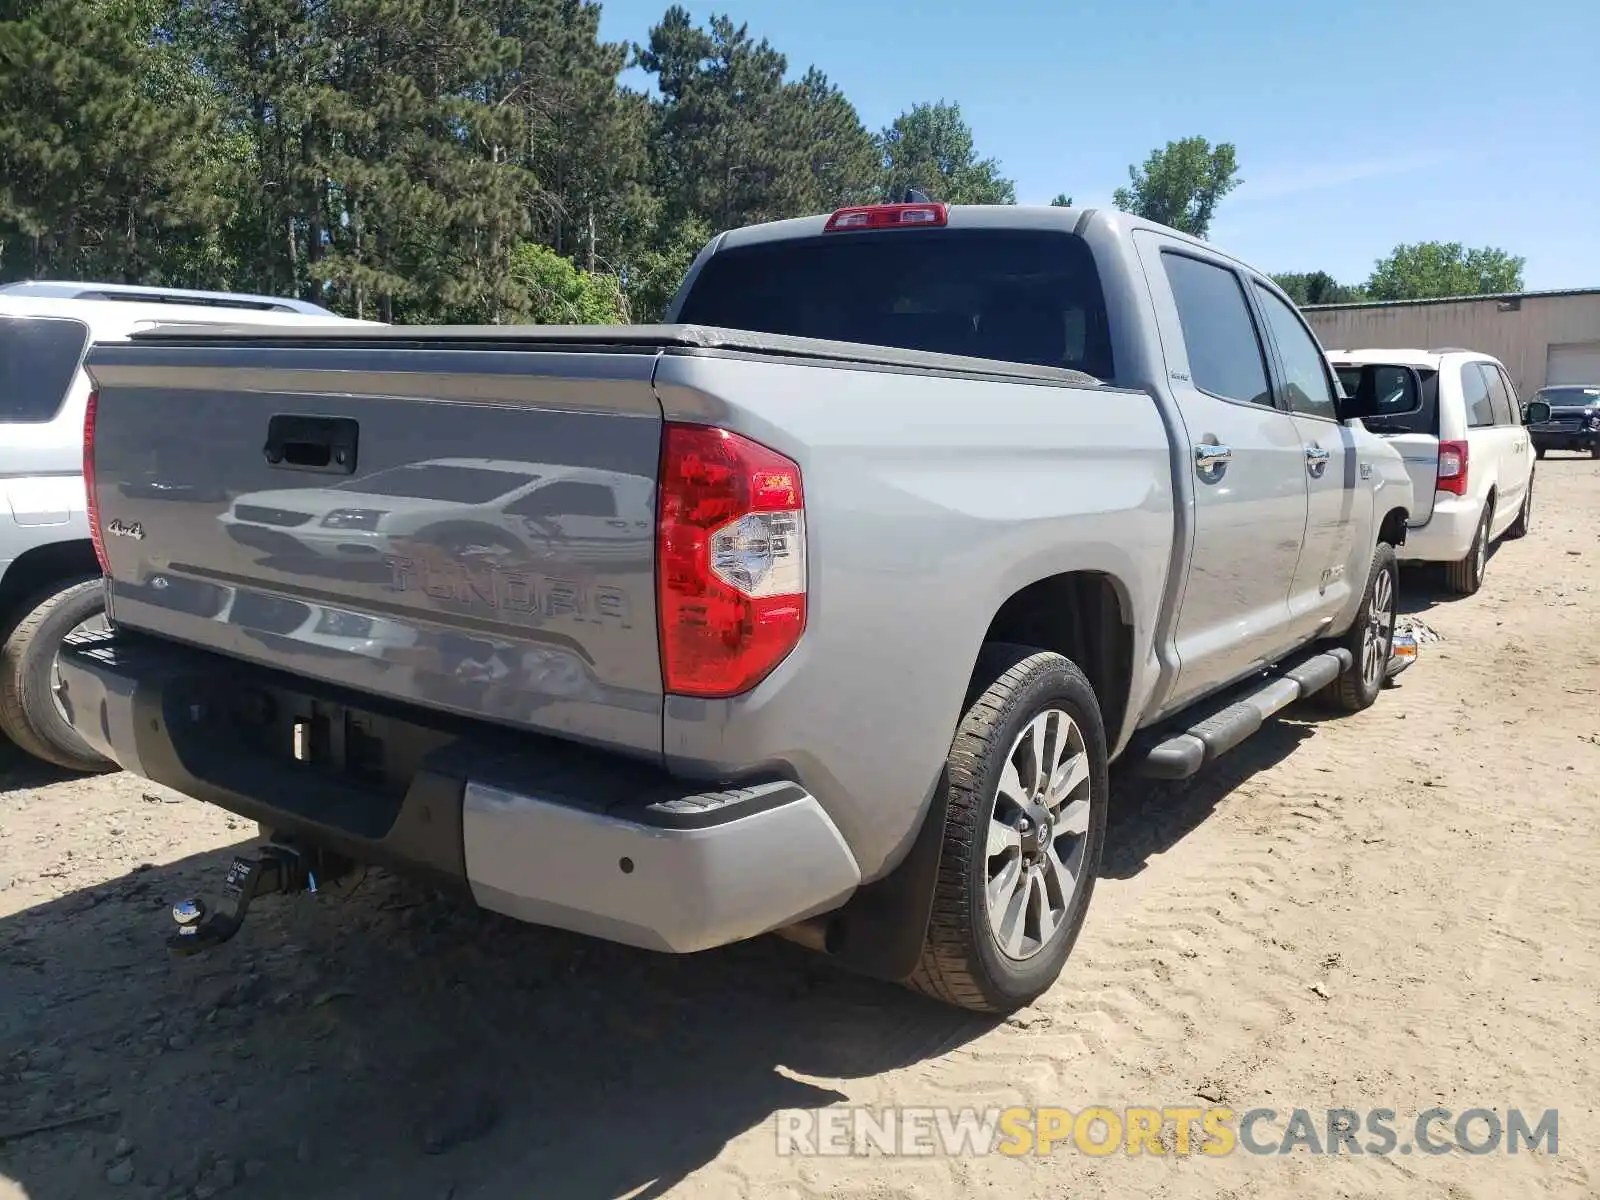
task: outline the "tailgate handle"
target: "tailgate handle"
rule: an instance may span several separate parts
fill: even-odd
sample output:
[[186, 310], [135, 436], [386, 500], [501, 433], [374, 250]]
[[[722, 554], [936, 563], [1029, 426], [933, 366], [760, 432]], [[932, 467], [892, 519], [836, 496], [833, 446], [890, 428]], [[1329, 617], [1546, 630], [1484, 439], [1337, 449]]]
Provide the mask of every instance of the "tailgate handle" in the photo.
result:
[[311, 416], [298, 414], [280, 414], [270, 417], [264, 455], [267, 462], [274, 467], [328, 474], [349, 475], [356, 469], [358, 446], [358, 423], [352, 418]]

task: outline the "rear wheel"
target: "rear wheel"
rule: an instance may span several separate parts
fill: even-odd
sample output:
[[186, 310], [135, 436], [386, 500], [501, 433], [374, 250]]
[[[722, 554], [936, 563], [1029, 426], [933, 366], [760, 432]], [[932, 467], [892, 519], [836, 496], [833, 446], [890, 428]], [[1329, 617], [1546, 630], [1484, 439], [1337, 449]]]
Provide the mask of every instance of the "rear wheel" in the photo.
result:
[[1481, 586], [1486, 568], [1489, 544], [1493, 505], [1492, 498], [1486, 504], [1467, 555], [1460, 561], [1448, 564], [1445, 569], [1445, 581], [1449, 590], [1458, 595], [1471, 595], [1476, 593]]
[[1078, 667], [1062, 656], [1025, 647], [993, 646], [984, 652], [975, 681], [976, 692], [954, 737], [947, 764], [948, 792], [943, 843], [931, 917], [919, 966], [907, 984], [941, 1001], [976, 1011], [1005, 1012], [1026, 1005], [1048, 989], [1060, 974], [1080, 930], [1092, 893], [1103, 847], [1108, 796], [1108, 768], [1103, 723], [1094, 692]]
[[1592, 459], [1600, 459], [1600, 439], [1591, 443], [1589, 447], [1589, 452]]
[[1374, 703], [1386, 678], [1393, 645], [1398, 587], [1398, 571], [1394, 549], [1385, 543], [1379, 543], [1376, 548], [1363, 601], [1355, 621], [1341, 643], [1351, 652], [1353, 663], [1327, 688], [1326, 697], [1333, 707], [1346, 712], [1363, 711]]
[[1543, 460], [1546, 456], [1547, 452], [1547, 448], [1543, 447], [1536, 447], [1536, 459]]
[[6, 633], [0, 652], [0, 729], [26, 753], [66, 769], [86, 773], [113, 770], [116, 764], [93, 751], [70, 725], [62, 699], [58, 657], [61, 640], [74, 631], [105, 628], [101, 578], [92, 575], [58, 583], [21, 605], [21, 618]]

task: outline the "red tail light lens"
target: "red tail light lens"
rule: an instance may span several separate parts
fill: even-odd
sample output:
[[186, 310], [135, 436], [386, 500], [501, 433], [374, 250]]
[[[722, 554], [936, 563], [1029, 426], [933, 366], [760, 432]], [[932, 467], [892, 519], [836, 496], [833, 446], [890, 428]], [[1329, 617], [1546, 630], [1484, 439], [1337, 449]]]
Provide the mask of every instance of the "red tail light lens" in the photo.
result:
[[92, 390], [87, 399], [85, 413], [83, 437], [83, 476], [86, 492], [87, 516], [93, 546], [102, 574], [109, 574], [109, 567], [104, 545], [97, 499], [94, 466], [94, 443], [98, 404], [98, 390]]
[[659, 489], [657, 568], [660, 649], [664, 686], [669, 693], [709, 698], [737, 695], [757, 685], [795, 648], [805, 628], [807, 579], [803, 492], [799, 467], [792, 460], [737, 434], [714, 427], [669, 423], [665, 427]]
[[824, 227], [825, 232], [856, 230], [940, 226], [948, 224], [948, 206], [941, 203], [913, 203], [909, 204], [889, 204], [844, 208], [833, 213]]
[[1439, 448], [1437, 486], [1438, 490], [1464, 496], [1467, 491], [1468, 469], [1468, 443], [1464, 441], [1440, 441]]

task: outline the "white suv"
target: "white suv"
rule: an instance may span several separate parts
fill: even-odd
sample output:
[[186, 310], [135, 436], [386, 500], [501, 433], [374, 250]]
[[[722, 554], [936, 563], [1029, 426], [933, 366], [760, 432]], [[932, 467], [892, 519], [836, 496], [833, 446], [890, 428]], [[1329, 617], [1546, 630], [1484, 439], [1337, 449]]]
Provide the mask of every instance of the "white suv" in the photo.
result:
[[1363, 379], [1363, 366], [1398, 368], [1392, 377], [1397, 381], [1414, 371], [1419, 393], [1406, 400], [1395, 394], [1395, 414], [1364, 420], [1370, 430], [1386, 437], [1402, 454], [1413, 483], [1415, 509], [1399, 556], [1402, 561], [1444, 563], [1446, 584], [1455, 594], [1470, 595], [1481, 586], [1491, 545], [1502, 536], [1517, 538], [1526, 535], [1531, 509], [1535, 458], [1517, 394], [1501, 363], [1489, 355], [1463, 350], [1361, 349], [1326, 352], [1345, 390], [1353, 394]]
[[[36, 757], [75, 771], [94, 771], [111, 767], [71, 727], [59, 703], [56, 652], [63, 635], [103, 624], [100, 572], [87, 521], [82, 466], [84, 417], [90, 382], [80, 363], [90, 343], [118, 340], [160, 323], [297, 326], [352, 322], [316, 305], [289, 298], [80, 282], [33, 281], [0, 286], [0, 733]], [[153, 498], [171, 494], [169, 480], [146, 476], [131, 484]]]

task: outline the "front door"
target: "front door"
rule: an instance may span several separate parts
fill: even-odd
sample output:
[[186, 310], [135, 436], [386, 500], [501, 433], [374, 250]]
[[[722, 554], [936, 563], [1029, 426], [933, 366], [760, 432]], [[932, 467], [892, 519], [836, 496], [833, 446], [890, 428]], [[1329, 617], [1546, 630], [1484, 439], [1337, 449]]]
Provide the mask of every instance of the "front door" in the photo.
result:
[[1308, 490], [1308, 516], [1305, 537], [1289, 597], [1292, 625], [1298, 641], [1317, 637], [1349, 605], [1352, 592], [1365, 588], [1370, 566], [1357, 553], [1355, 538], [1358, 526], [1357, 499], [1363, 493], [1358, 484], [1358, 458], [1350, 432], [1338, 421], [1333, 378], [1323, 351], [1297, 312], [1280, 296], [1256, 280], [1252, 289], [1277, 356], [1280, 405], [1289, 411], [1302, 446]]
[[1308, 488], [1302, 439], [1290, 415], [1275, 404], [1263, 342], [1236, 266], [1186, 243], [1141, 230], [1136, 240], [1156, 311], [1169, 384], [1186, 428], [1185, 463], [1193, 478], [1192, 540], [1174, 634], [1179, 673], [1167, 711], [1243, 677], [1276, 659], [1294, 644], [1288, 598], [1306, 527]]

